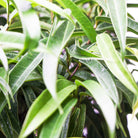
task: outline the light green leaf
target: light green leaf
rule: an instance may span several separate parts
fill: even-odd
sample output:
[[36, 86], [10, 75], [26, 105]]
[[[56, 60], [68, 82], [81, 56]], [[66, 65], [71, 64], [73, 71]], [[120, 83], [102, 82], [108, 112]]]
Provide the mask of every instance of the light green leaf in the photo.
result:
[[77, 101], [76, 99], [72, 99], [68, 101], [63, 107], [63, 109], [64, 113], [62, 115], [58, 113], [58, 111], [51, 116], [44, 124], [40, 133], [40, 136], [38, 137], [43, 138], [47, 138], [45, 137], [50, 138], [59, 138], [61, 130], [62, 130], [62, 127], [69, 113], [76, 103]]
[[23, 29], [25, 35], [25, 39], [24, 48], [25, 50], [30, 48], [31, 49], [36, 48], [38, 46], [38, 42], [40, 38], [40, 28], [39, 19], [35, 11], [35, 10], [30, 7], [30, 3], [24, 0], [13, 0], [19, 13]]
[[99, 62], [95, 60], [81, 60], [80, 62], [86, 65], [95, 75], [99, 82], [105, 89], [107, 94], [116, 104], [117, 105], [119, 106], [119, 98], [116, 86], [115, 85], [114, 81], [111, 76], [110, 74], [104, 66]]
[[8, 63], [7, 58], [2, 48], [0, 46], [0, 59], [6, 71], [8, 71]]
[[6, 8], [6, 2], [3, 0], [1, 0], [0, 3], [0, 5]]
[[24, 41], [25, 38], [23, 34], [15, 32], [6, 31], [5, 33], [5, 31], [1, 31], [0, 34], [0, 47], [4, 50], [9, 50], [13, 49], [18, 50], [19, 49], [23, 49]]
[[93, 27], [91, 22], [90, 21], [83, 13], [80, 9], [80, 8], [75, 5], [71, 0], [55, 0], [65, 8], [69, 8], [71, 11], [71, 13], [76, 19], [80, 25], [82, 29], [83, 29], [87, 36], [90, 40], [91, 42], [95, 42], [96, 40], [96, 33]]
[[128, 50], [133, 54], [136, 56], [137, 60], [138, 60], [138, 49], [129, 47], [127, 47], [127, 51]]
[[52, 30], [46, 45], [46, 48], [47, 52], [44, 57], [43, 64], [43, 79], [45, 84], [47, 88], [55, 99], [56, 99], [56, 85], [57, 73], [58, 59], [62, 50], [66, 43], [69, 39], [71, 36], [73, 32], [74, 28], [73, 24], [70, 22], [65, 21], [57, 22], [55, 20], [55, 25], [53, 26], [53, 30]]
[[98, 47], [104, 60], [106, 64], [110, 70], [124, 85], [134, 93], [138, 95], [138, 88], [136, 82], [135, 83], [134, 79], [128, 70], [127, 67], [122, 61], [119, 55], [114, 47], [114, 46], [111, 39], [108, 34], [103, 33], [105, 34], [101, 34], [97, 36], [97, 41]]
[[80, 47], [76, 47], [78, 46], [68, 49], [70, 48], [67, 48], [67, 50], [71, 57], [72, 57], [79, 59], [83, 59], [85, 60], [88, 59], [86, 60], [91, 59], [102, 59], [100, 57], [94, 54], [93, 54], [86, 50]]
[[[110, 99], [106, 93], [104, 88], [99, 85], [96, 81], [89, 80], [82, 82], [78, 80], [75, 81], [77, 85], [79, 85], [83, 86], [90, 91], [90, 92], [95, 99], [97, 103], [101, 109], [106, 121], [108, 125], [110, 138], [114, 138], [115, 127], [116, 119], [116, 108], [113, 103], [111, 99]], [[109, 111], [110, 109], [110, 113]]]
[[138, 112], [138, 98], [133, 107], [133, 116], [137, 114]]
[[68, 19], [73, 23], [74, 23], [74, 22], [69, 14], [58, 6], [57, 5], [46, 0], [27, 0], [34, 4], [39, 5], [48, 9], [51, 11], [52, 11]]
[[114, 29], [119, 40], [120, 46], [122, 53], [122, 57], [123, 59], [125, 54], [124, 51], [125, 53], [126, 40], [127, 24], [127, 11], [126, 0], [122, 0], [120, 3], [120, 0], [107, 0], [106, 3], [107, 1], [107, 5], [109, 12], [109, 13]]
[[[41, 93], [41, 94], [35, 101], [30, 108], [28, 112], [22, 128], [19, 138], [27, 137], [31, 132], [37, 128], [46, 120], [54, 113], [59, 106], [56, 102], [51, 96], [47, 90], [46, 90]], [[57, 96], [59, 104], [61, 104], [68, 96], [72, 91], [76, 89], [76, 86], [74, 85], [70, 85], [64, 88], [60, 91], [57, 94]]]

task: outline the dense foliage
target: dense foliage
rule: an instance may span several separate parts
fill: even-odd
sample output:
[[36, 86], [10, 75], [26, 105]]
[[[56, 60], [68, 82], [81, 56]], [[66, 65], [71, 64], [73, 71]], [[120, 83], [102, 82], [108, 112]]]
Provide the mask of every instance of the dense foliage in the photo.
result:
[[[132, 61], [138, 62], [138, 38], [134, 37], [126, 37], [127, 31], [138, 34], [138, 24], [131, 14], [127, 13], [127, 8], [132, 7], [138, 7], [138, 4], [127, 3], [123, 0], [50, 0], [0, 0], [0, 90], [0, 137], [15, 138], [33, 137], [48, 138], [84, 137], [91, 138], [127, 138], [135, 134], [135, 129], [128, 124], [138, 124], [138, 120], [136, 119], [138, 108], [138, 86], [127, 66], [133, 63]], [[138, 72], [136, 69], [132, 71]]]

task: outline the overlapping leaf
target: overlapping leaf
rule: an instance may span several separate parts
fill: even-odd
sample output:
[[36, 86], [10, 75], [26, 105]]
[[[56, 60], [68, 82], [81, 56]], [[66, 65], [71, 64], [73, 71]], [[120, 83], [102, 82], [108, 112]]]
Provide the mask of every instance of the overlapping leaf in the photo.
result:
[[124, 85], [134, 93], [138, 95], [138, 89], [137, 85], [132, 76], [128, 70], [127, 67], [122, 61], [114, 46], [110, 37], [106, 34], [101, 34], [97, 36], [97, 41], [98, 47], [104, 60], [106, 64], [110, 70]]
[[69, 113], [76, 103], [77, 101], [76, 99], [72, 99], [68, 101], [67, 102], [64, 106], [63, 109], [64, 113], [62, 115], [58, 113], [58, 111], [51, 116], [44, 124], [43, 126], [39, 137], [42, 138], [46, 137], [49, 138], [59, 138], [61, 130], [62, 130], [62, 127], [65, 121], [65, 120], [67, 117]]
[[[10, 73], [9, 78], [9, 82], [13, 95], [14, 95], [24, 82], [32, 71], [36, 68], [36, 67], [41, 61], [43, 57], [43, 54], [39, 53], [41, 54], [38, 54], [33, 52], [29, 52], [31, 53], [27, 53], [15, 66]], [[1, 96], [0, 111], [2, 111], [2, 110], [6, 104], [6, 100], [2, 98], [4, 96]]]
[[40, 26], [38, 17], [34, 9], [31, 8], [30, 3], [24, 0], [13, 0], [16, 7], [19, 13], [23, 29], [25, 36], [25, 40], [24, 47], [25, 51], [27, 49], [32, 49], [37, 47], [38, 46], [38, 42], [40, 38]]
[[119, 106], [119, 98], [118, 94], [117, 89], [113, 80], [111, 76], [104, 66], [99, 62], [95, 60], [81, 60], [81, 63], [85, 64], [88, 68], [91, 68], [89, 69], [93, 72], [100, 83], [105, 89], [110, 98], [112, 98], [112, 99], [116, 104], [117, 105]]
[[71, 11], [71, 13], [76, 19], [80, 25], [81, 27], [84, 31], [90, 40], [91, 42], [95, 42], [96, 40], [96, 33], [90, 21], [89, 20], [77, 6], [70, 0], [55, 0], [65, 8], [69, 8]]
[[46, 46], [47, 53], [45, 55], [43, 62], [43, 78], [47, 88], [55, 99], [56, 99], [56, 85], [57, 73], [58, 59], [62, 50], [66, 43], [69, 39], [73, 32], [74, 28], [73, 24], [70, 22], [66, 21], [56, 22], [55, 20], [55, 25], [53, 26], [53, 30], [51, 32], [47, 43]]
[[[35, 101], [30, 108], [27, 115], [24, 123], [19, 137], [21, 138], [24, 137], [28, 136], [31, 132], [37, 128], [46, 120], [54, 113], [59, 106], [56, 102], [51, 96], [49, 92], [46, 90], [41, 93], [41, 94]], [[67, 86], [57, 93], [58, 101], [60, 105], [68, 96], [72, 91], [76, 89], [76, 86], [74, 85], [70, 85], [68, 86]]]
[[[78, 80], [76, 80], [76, 84], [79, 85], [83, 86], [90, 91], [90, 92], [95, 99], [98, 104], [100, 107], [102, 111], [108, 125], [110, 138], [114, 138], [115, 129], [116, 117], [116, 108], [113, 103], [111, 99], [110, 99], [106, 93], [104, 88], [99, 85], [96, 81], [89, 80], [82, 82]], [[110, 109], [110, 113], [109, 111]]]
[[126, 0], [122, 0], [120, 3], [120, 0], [107, 0], [106, 3], [107, 1], [107, 5], [109, 12], [109, 13], [114, 29], [119, 40], [120, 46], [122, 53], [122, 57], [124, 58], [126, 42], [126, 38], [127, 26], [127, 11]]

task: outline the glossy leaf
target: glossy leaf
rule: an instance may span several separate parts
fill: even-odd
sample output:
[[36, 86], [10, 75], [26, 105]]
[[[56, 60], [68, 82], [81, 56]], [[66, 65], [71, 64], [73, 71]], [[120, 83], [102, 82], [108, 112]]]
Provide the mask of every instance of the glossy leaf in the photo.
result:
[[69, 54], [71, 55], [69, 56], [79, 59], [86, 59], [84, 60], [89, 59], [100, 59], [100, 57], [94, 54], [93, 54], [86, 50], [82, 48], [78, 47], [73, 47], [75, 48], [72, 48], [68, 49], [70, 48], [67, 49]]
[[[28, 112], [25, 120], [19, 137], [21, 138], [24, 137], [28, 136], [31, 132], [37, 128], [46, 120], [54, 113], [59, 106], [56, 102], [51, 96], [47, 90], [46, 90], [41, 93], [41, 94], [35, 101], [30, 108]], [[72, 91], [76, 89], [76, 86], [74, 85], [70, 85], [64, 88], [60, 91], [57, 94], [57, 96], [59, 104], [61, 104], [68, 96]]]
[[99, 82], [105, 89], [110, 98], [112, 98], [112, 99], [116, 104], [117, 105], [119, 106], [119, 98], [116, 86], [115, 85], [114, 81], [111, 76], [110, 74], [104, 66], [99, 62], [95, 60], [81, 60], [80, 62], [86, 65], [95, 75]]
[[62, 130], [62, 127], [69, 113], [76, 103], [78, 101], [75, 99], [71, 99], [73, 100], [69, 100], [64, 106], [63, 109], [64, 113], [62, 115], [58, 113], [58, 111], [51, 116], [44, 124], [43, 126], [39, 137], [42, 138], [46, 137], [49, 138], [59, 138], [61, 130]]
[[89, 20], [77, 6], [70, 0], [55, 0], [65, 8], [69, 8], [71, 11], [71, 13], [76, 19], [80, 25], [82, 29], [83, 29], [87, 36], [90, 40], [91, 42], [95, 42], [96, 40], [96, 33], [90, 21]]
[[120, 3], [120, 0], [107, 0], [107, 5], [109, 12], [110, 17], [115, 31], [119, 41], [121, 50], [122, 52], [122, 54], [123, 58], [125, 54], [124, 51], [125, 53], [126, 40], [127, 24], [127, 11], [126, 0], [122, 0]]
[[[89, 90], [92, 95], [93, 96], [100, 107], [107, 123], [108, 125], [110, 138], [114, 138], [115, 127], [116, 117], [116, 108], [111, 100], [106, 93], [104, 88], [99, 85], [96, 81], [89, 80], [82, 82], [78, 80], [76, 80], [76, 84], [79, 85], [83, 86], [84, 87]], [[110, 113], [109, 111], [110, 109]]]
[[49, 10], [54, 12], [68, 19], [73, 23], [74, 23], [74, 22], [68, 13], [60, 8], [60, 7], [53, 3], [45, 0], [38, 0], [40, 1], [36, 0], [27, 0], [30, 1], [32, 3], [37, 4], [35, 5], [39, 5], [48, 9]]
[[104, 60], [106, 64], [110, 70], [124, 85], [133, 92], [133, 93], [138, 94], [138, 88], [136, 82], [135, 83], [134, 79], [128, 70], [126, 66], [122, 61], [119, 55], [114, 47], [114, 46], [110, 37], [106, 34], [101, 34], [97, 36], [97, 41], [98, 47]]
[[[46, 46], [46, 50], [49, 51], [45, 54], [43, 62], [43, 79], [45, 84], [47, 88], [55, 99], [56, 99], [56, 85], [57, 73], [58, 59], [63, 48], [68, 40], [71, 36], [73, 32], [74, 28], [73, 24], [70, 22], [65, 21], [57, 22], [55, 20], [55, 26], [54, 24], [53, 30], [52, 30], [47, 43]], [[58, 29], [57, 27], [58, 25]]]
[[38, 42], [40, 38], [40, 26], [38, 17], [35, 11], [35, 10], [30, 7], [30, 3], [24, 0], [13, 0], [15, 5], [16, 5], [17, 9], [19, 13], [23, 29], [25, 36], [24, 50], [25, 49], [32, 49], [38, 46]]

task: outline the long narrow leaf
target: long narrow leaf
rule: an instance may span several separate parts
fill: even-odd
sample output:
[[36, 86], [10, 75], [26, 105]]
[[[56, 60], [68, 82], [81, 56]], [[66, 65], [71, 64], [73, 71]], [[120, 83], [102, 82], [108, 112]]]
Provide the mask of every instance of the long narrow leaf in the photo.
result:
[[113, 80], [111, 76], [104, 66], [99, 62], [95, 60], [81, 60], [81, 63], [85, 64], [96, 76], [96, 77], [101, 85], [105, 88], [106, 91], [110, 98], [112, 98], [112, 99], [116, 104], [117, 105], [119, 106], [119, 98], [118, 94], [117, 89]]
[[43, 78], [48, 90], [49, 90], [53, 97], [56, 99], [56, 85], [57, 73], [58, 59], [62, 50], [66, 43], [69, 39], [71, 36], [73, 32], [74, 28], [73, 24], [70, 22], [65, 21], [63, 22], [58, 22], [57, 25], [55, 20], [55, 26], [54, 24], [53, 30], [52, 30], [48, 40], [46, 48], [48, 52], [45, 55], [43, 62]]
[[120, 3], [120, 0], [107, 0], [107, 5], [109, 12], [110, 17], [115, 31], [117, 36], [119, 40], [120, 46], [122, 53], [123, 58], [124, 56], [125, 48], [126, 44], [126, 40], [127, 24], [127, 11], [126, 0], [122, 0]]
[[65, 11], [55, 4], [45, 0], [27, 0], [33, 3], [44, 7], [62, 16], [68, 19], [72, 22], [74, 23], [74, 22], [68, 13], [65, 12]]
[[[115, 127], [116, 117], [116, 108], [111, 100], [108, 96], [105, 91], [106, 90], [102, 88], [104, 87], [102, 87], [95, 81], [89, 80], [82, 82], [78, 80], [76, 80], [76, 84], [79, 85], [83, 86], [90, 91], [90, 92], [95, 99], [98, 104], [100, 107], [102, 111], [108, 125], [110, 138], [114, 138]], [[110, 109], [110, 113], [109, 111]]]
[[[43, 92], [35, 101], [30, 108], [27, 115], [21, 131], [19, 138], [22, 138], [27, 136], [37, 128], [46, 120], [51, 116], [54, 111], [56, 111], [56, 110], [59, 106], [56, 102], [50, 95], [48, 91], [47, 90]], [[63, 89], [57, 93], [58, 101], [59, 99], [59, 104], [61, 104], [68, 96], [72, 91], [76, 89], [76, 87], [75, 85], [71, 85], [69, 86], [68, 86]]]
[[13, 0], [15, 5], [16, 5], [18, 11], [20, 16], [23, 29], [25, 36], [25, 41], [24, 48], [26, 49], [30, 49], [28, 48], [32, 49], [38, 46], [38, 42], [40, 38], [40, 28], [39, 19], [35, 11], [35, 10], [30, 7], [30, 3], [24, 0]]
[[97, 36], [97, 39], [98, 47], [100, 51], [105, 62], [110, 70], [124, 85], [134, 93], [138, 95], [138, 88], [136, 82], [135, 83], [134, 79], [123, 62], [122, 61], [117, 52], [116, 49], [115, 49], [111, 39], [109, 36], [110, 35], [105, 34], [101, 34]]
[[[10, 73], [9, 78], [9, 82], [13, 95], [14, 95], [24, 82], [32, 71], [36, 68], [36, 67], [41, 61], [43, 57], [43, 54], [39, 53], [41, 54], [38, 54], [33, 52], [29, 52], [31, 53], [27, 53], [16, 65], [12, 70]], [[1, 98], [0, 109], [0, 113], [6, 104], [6, 100], [5, 99], [1, 97], [2, 99]]]
[[81, 27], [84, 31], [90, 40], [91, 42], [95, 42], [96, 40], [96, 33], [90, 21], [89, 20], [82, 12], [71, 0], [55, 0], [65, 8], [69, 8], [71, 11], [71, 13], [76, 19], [80, 25]]
[[49, 138], [59, 138], [61, 130], [62, 130], [62, 127], [69, 113], [76, 103], [78, 101], [75, 99], [73, 99], [69, 101], [65, 104], [63, 110], [64, 112], [61, 116], [58, 112], [58, 111], [51, 116], [44, 124], [39, 137], [42, 138], [46, 137]]
[[7, 32], [1, 31], [0, 34], [0, 44], [3, 50], [15, 49], [19, 50], [17, 49], [23, 49], [24, 42], [25, 38], [23, 34], [15, 32], [5, 31]]

